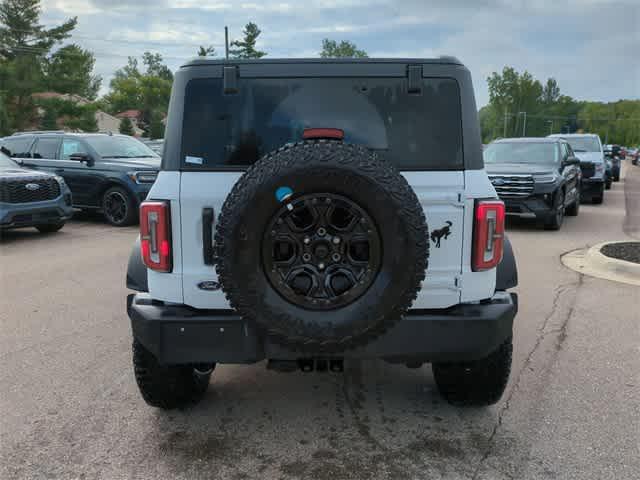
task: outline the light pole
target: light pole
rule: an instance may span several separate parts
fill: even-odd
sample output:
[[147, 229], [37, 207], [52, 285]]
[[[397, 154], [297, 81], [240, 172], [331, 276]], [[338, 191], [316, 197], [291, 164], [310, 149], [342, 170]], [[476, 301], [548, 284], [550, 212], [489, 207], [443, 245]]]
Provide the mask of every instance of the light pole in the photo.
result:
[[527, 136], [526, 135], [526, 118], [527, 112], [521, 112], [517, 113], [520, 115], [524, 115], [523, 127], [522, 136], [523, 137]]
[[549, 125], [549, 134], [551, 135], [553, 132], [553, 120], [548, 120], [547, 122]]

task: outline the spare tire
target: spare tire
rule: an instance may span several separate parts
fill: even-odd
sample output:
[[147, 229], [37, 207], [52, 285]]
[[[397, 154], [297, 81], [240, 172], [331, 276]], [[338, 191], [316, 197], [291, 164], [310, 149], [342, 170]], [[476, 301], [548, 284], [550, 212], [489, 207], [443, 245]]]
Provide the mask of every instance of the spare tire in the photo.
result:
[[221, 287], [231, 305], [244, 318], [252, 322], [275, 342], [292, 350], [309, 353], [336, 353], [368, 343], [400, 320], [415, 299], [425, 277], [428, 255], [428, 230], [423, 210], [414, 192], [405, 179], [393, 166], [366, 148], [337, 141], [315, 140], [288, 145], [261, 158], [237, 181], [222, 207], [216, 227], [215, 240], [216, 267]]

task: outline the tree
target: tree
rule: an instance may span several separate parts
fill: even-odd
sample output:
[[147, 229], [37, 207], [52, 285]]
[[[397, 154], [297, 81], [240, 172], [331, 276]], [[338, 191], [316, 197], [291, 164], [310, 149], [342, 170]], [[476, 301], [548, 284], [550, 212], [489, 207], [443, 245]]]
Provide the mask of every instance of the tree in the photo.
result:
[[216, 56], [216, 52], [214, 47], [213, 46], [209, 46], [205, 47], [204, 46], [200, 46], [197, 53], [198, 56], [206, 57], [209, 56]]
[[173, 76], [167, 66], [163, 64], [162, 55], [146, 52], [143, 56], [143, 63], [146, 68], [144, 72], [140, 71], [137, 60], [130, 56], [127, 65], [115, 72], [114, 78], [110, 81], [110, 93], [103, 98], [109, 106], [108, 110], [112, 113], [117, 113], [124, 110], [133, 109], [142, 111], [139, 123], [148, 135], [153, 111], [166, 112], [168, 108]]
[[356, 45], [350, 41], [342, 40], [338, 45], [337, 41], [326, 38], [322, 42], [322, 50], [320, 53], [320, 57], [325, 58], [364, 58], [368, 57], [367, 53], [363, 50], [358, 49]]
[[48, 89], [60, 93], [76, 94], [92, 100], [95, 99], [101, 86], [102, 78], [96, 75], [92, 75], [95, 62], [95, 56], [90, 52], [83, 49], [77, 45], [73, 44], [64, 47], [55, 52], [45, 63], [46, 81]]
[[126, 135], [128, 135], [133, 136], [135, 132], [134, 131], [133, 125], [131, 121], [128, 117], [125, 117], [121, 119], [119, 129], [119, 133]]
[[56, 111], [52, 108], [47, 108], [43, 117], [40, 124], [40, 128], [43, 130], [55, 130], [58, 128], [57, 121], [57, 116]]
[[236, 47], [238, 48], [233, 48], [229, 51], [231, 58], [242, 59], [257, 58], [261, 58], [267, 55], [266, 52], [255, 50], [257, 39], [261, 32], [261, 31], [255, 23], [249, 22], [245, 27], [243, 31], [243, 40], [235, 40], [231, 42], [231, 47]]
[[155, 76], [160, 78], [164, 80], [173, 81], [173, 75], [171, 71], [167, 66], [163, 64], [163, 58], [161, 54], [157, 53], [144, 52], [143, 57], [143, 63], [146, 67], [146, 72], [144, 73], [148, 76]]
[[7, 121], [2, 128], [4, 132], [23, 129], [38, 124], [39, 118], [31, 95], [43, 87], [44, 82], [43, 60], [54, 45], [69, 37], [76, 24], [76, 17], [72, 18], [53, 28], [46, 28], [39, 24], [40, 8], [40, 0], [0, 0], [0, 81], [0, 88], [5, 104], [3, 116]]
[[164, 132], [165, 128], [162, 122], [164, 116], [160, 112], [154, 111], [151, 116], [151, 119], [149, 131], [149, 137], [152, 139], [160, 139], [164, 138]]
[[53, 28], [46, 28], [38, 23], [41, 11], [40, 0], [3, 0], [0, 6], [0, 58], [7, 60], [12, 60], [23, 54], [39, 55], [43, 56], [47, 55], [53, 45], [69, 37], [77, 22], [77, 17], [72, 18]]
[[543, 88], [542, 99], [543, 103], [547, 105], [551, 105], [559, 99], [560, 95], [560, 89], [557, 82], [554, 78], [549, 78]]

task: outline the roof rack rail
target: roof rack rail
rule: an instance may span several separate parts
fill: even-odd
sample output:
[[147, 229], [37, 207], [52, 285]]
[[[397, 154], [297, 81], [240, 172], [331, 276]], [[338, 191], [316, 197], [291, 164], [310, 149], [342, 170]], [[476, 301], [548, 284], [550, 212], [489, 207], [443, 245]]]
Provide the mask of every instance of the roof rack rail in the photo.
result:
[[11, 135], [14, 136], [24, 135], [31, 134], [62, 134], [67, 133], [63, 130], [39, 130], [34, 131], [25, 131], [15, 132]]

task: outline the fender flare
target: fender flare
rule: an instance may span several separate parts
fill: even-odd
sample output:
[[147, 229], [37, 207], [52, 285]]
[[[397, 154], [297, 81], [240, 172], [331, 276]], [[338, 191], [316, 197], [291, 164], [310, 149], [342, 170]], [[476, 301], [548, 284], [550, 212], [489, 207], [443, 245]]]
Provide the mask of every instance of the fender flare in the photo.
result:
[[148, 292], [147, 269], [142, 260], [140, 246], [140, 237], [139, 234], [132, 248], [129, 259], [126, 277], [126, 285], [129, 289], [141, 292]]
[[516, 287], [518, 283], [517, 267], [512, 246], [507, 236], [505, 236], [503, 254], [503, 259], [497, 267], [496, 276], [496, 291], [505, 291], [510, 288]]

